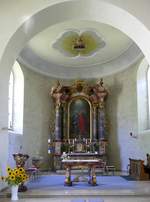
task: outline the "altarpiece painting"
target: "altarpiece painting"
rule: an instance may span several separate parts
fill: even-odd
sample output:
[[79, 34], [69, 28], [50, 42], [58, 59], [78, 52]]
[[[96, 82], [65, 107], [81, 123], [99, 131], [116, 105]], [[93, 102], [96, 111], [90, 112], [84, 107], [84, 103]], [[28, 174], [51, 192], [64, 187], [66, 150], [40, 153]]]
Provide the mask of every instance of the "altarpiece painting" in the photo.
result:
[[75, 138], [79, 139], [84, 138], [89, 138], [89, 140], [91, 136], [89, 135], [91, 134], [90, 127], [91, 121], [90, 123], [91, 117], [91, 107], [89, 103], [85, 98], [81, 97], [75, 97], [77, 98], [73, 99], [69, 105], [68, 110], [68, 115], [69, 113], [68, 120], [68, 130], [69, 138]]

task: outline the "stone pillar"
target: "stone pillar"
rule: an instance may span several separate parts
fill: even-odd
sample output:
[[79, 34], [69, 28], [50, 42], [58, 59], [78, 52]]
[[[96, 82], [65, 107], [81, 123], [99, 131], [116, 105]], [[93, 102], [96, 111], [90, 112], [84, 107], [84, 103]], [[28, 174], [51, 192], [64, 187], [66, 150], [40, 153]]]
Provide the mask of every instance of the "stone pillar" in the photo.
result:
[[54, 169], [58, 170], [61, 169], [61, 162], [60, 158], [61, 152], [61, 148], [62, 132], [63, 131], [62, 124], [62, 110], [61, 105], [56, 105], [56, 112], [55, 127], [55, 149], [54, 164]]
[[67, 112], [66, 114], [67, 110], [67, 105], [65, 104], [63, 104], [63, 110], [62, 114], [63, 118], [62, 123], [63, 125], [62, 129], [63, 127], [63, 136], [62, 138], [63, 140], [67, 139]]
[[98, 139], [101, 140], [105, 139], [106, 138], [105, 135], [106, 137], [105, 124], [105, 113], [104, 106], [100, 104], [98, 110]]
[[97, 139], [97, 107], [98, 106], [94, 105], [93, 110], [93, 137], [92, 135], [94, 141], [95, 140]]
[[56, 141], [60, 141], [62, 137], [61, 138], [62, 134], [62, 111], [60, 106], [56, 106], [56, 113], [55, 128], [55, 139]]

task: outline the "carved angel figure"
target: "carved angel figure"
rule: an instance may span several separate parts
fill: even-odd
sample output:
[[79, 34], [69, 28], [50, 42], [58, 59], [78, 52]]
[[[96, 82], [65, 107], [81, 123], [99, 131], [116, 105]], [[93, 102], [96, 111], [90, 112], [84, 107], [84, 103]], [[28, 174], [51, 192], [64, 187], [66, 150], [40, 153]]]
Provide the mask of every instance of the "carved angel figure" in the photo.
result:
[[54, 100], [55, 104], [59, 106], [61, 103], [62, 89], [62, 87], [59, 81], [57, 81], [57, 83], [56, 87], [52, 87], [50, 94], [51, 94]]

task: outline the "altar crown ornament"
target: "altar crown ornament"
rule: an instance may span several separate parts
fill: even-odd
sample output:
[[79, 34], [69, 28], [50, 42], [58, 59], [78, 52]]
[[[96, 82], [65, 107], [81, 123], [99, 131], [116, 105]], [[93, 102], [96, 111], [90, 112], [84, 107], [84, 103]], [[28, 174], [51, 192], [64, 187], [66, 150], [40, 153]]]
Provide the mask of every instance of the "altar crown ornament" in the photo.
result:
[[72, 47], [74, 50], [81, 51], [85, 49], [86, 47], [85, 43], [81, 36], [77, 38], [72, 42], [74, 43]]
[[70, 29], [72, 30], [67, 30], [59, 36], [53, 44], [53, 48], [57, 49], [57, 50], [65, 56], [70, 57], [85, 57], [92, 56], [95, 54], [106, 45], [105, 42], [101, 36], [96, 31], [92, 29], [82, 30]]

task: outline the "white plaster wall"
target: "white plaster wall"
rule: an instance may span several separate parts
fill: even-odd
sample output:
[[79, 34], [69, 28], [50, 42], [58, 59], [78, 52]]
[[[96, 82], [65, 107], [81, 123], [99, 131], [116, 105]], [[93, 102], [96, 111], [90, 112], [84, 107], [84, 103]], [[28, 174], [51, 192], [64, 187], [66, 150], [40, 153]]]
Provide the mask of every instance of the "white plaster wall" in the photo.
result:
[[9, 140], [8, 155], [8, 165], [11, 167], [15, 167], [16, 165], [16, 164], [13, 158], [13, 154], [16, 153], [21, 153], [22, 151], [23, 139], [23, 135], [13, 133], [9, 132], [8, 138]]
[[[6, 171], [7, 159], [8, 155], [6, 151], [8, 151], [8, 138], [7, 131], [1, 131], [0, 136], [0, 144], [1, 142], [0, 147], [0, 176], [3, 175], [7, 174], [6, 173]], [[0, 180], [0, 190], [4, 188], [6, 185], [6, 183]]]
[[31, 157], [39, 155], [44, 157], [42, 169], [46, 169], [44, 168], [49, 169], [51, 164], [50, 159], [47, 152], [48, 142], [48, 138], [51, 134], [51, 129], [50, 131], [51, 124], [50, 126], [51, 122], [50, 120], [53, 113], [54, 114], [54, 109], [50, 95], [49, 95], [51, 87], [54, 83], [53, 80], [47, 77], [34, 72], [33, 71], [26, 68], [23, 68], [24, 76], [24, 117], [23, 138], [23, 152], [29, 154], [30, 158], [30, 160], [29, 164], [31, 164]]
[[108, 154], [110, 165], [115, 165], [117, 169], [122, 169], [126, 171], [129, 157], [139, 158], [139, 153], [137, 144], [137, 140], [133, 139], [129, 134], [132, 130], [133, 134], [137, 133], [137, 115], [136, 92], [136, 64], [135, 67], [131, 67], [125, 71], [121, 73], [105, 78], [105, 82], [108, 86], [109, 91], [109, 95], [107, 103], [108, 126], [108, 132], [109, 142], [112, 143], [107, 145], [109, 150]]
[[[146, 159], [146, 153], [150, 151], [150, 143], [150, 136], [146, 135], [142, 135], [138, 134], [138, 139], [132, 138], [128, 133], [133, 132], [136, 136], [138, 132], [137, 107], [137, 86], [136, 82], [137, 74], [137, 69], [140, 63], [140, 61], [130, 67], [124, 71], [104, 78], [104, 83], [107, 87], [109, 91], [109, 94], [107, 102], [107, 115], [108, 137], [109, 141], [108, 150], [108, 161], [110, 165], [115, 165], [117, 169], [127, 170], [128, 160], [129, 158]], [[47, 140], [51, 133], [51, 122], [53, 125], [54, 117], [54, 109], [52, 101], [49, 95], [50, 89], [54, 85], [56, 80], [39, 74], [32, 71], [27, 68], [23, 67], [24, 77], [25, 75], [24, 110], [24, 122], [23, 145], [23, 151], [28, 153], [31, 157], [38, 154], [44, 157], [44, 161], [43, 168], [50, 168], [51, 164], [50, 159], [47, 153]], [[69, 80], [61, 80], [61, 84], [72, 84], [73, 81]], [[89, 82], [97, 82], [93, 81], [89, 80]]]
[[[115, 165], [117, 169], [126, 170], [129, 162], [129, 158], [141, 159], [146, 160], [146, 153], [150, 152], [150, 134], [143, 135], [138, 133], [138, 127], [137, 104], [137, 70], [140, 63], [139, 62], [126, 70], [120, 73], [104, 78], [105, 84], [108, 85], [109, 92], [109, 96], [107, 102], [108, 129], [108, 138], [110, 143], [108, 147], [109, 152], [108, 153], [108, 158], [111, 165]], [[130, 132], [137, 136], [137, 138], [130, 137]]]

